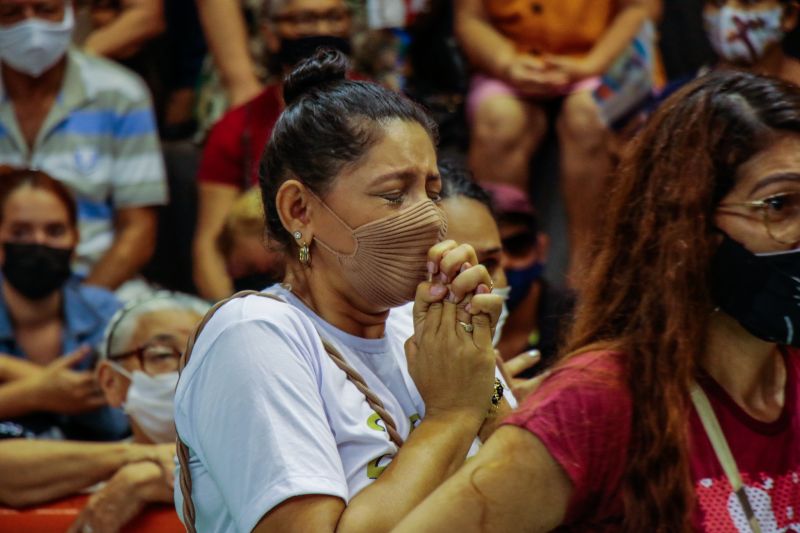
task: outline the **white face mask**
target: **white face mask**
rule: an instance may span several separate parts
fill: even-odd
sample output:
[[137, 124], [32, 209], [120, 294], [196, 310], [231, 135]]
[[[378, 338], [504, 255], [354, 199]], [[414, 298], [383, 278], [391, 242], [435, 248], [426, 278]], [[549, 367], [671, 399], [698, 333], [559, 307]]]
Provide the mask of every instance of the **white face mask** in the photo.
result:
[[113, 368], [131, 380], [127, 395], [126, 401], [123, 405], [123, 409], [136, 423], [141, 430], [155, 443], [163, 443], [174, 442], [177, 436], [175, 427], [173, 410], [175, 390], [178, 382], [178, 371], [151, 376], [137, 369], [131, 373], [117, 364], [109, 362]]
[[66, 4], [63, 21], [59, 22], [52, 22], [39, 19], [27, 19], [7, 27], [0, 27], [0, 61], [6, 64], [15, 70], [33, 77], [38, 77], [58, 62], [64, 55], [71, 41], [74, 24], [74, 14], [71, 4]]
[[493, 340], [493, 346], [497, 346], [501, 337], [503, 328], [508, 318], [509, 314], [508, 308], [506, 302], [510, 296], [511, 286], [506, 287], [496, 287], [492, 289], [492, 293], [503, 298], [503, 303], [500, 315], [497, 323]]
[[769, 48], [782, 40], [784, 36], [784, 32], [782, 28], [783, 8], [778, 7], [768, 10], [761, 10], [753, 11], [724, 6], [713, 14], [704, 14], [704, 20], [707, 34], [714, 50], [722, 58], [732, 63], [752, 65], [761, 59]]

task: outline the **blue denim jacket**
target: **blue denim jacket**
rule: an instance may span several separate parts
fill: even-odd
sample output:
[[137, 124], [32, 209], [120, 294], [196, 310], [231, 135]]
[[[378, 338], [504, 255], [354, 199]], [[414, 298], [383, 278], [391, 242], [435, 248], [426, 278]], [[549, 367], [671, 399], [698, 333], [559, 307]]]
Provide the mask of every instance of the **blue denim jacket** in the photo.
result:
[[[70, 279], [63, 288], [63, 301], [64, 323], [61, 352], [65, 356], [85, 344], [96, 350], [103, 337], [104, 330], [110, 318], [121, 305], [114, 294], [106, 289], [83, 285], [76, 279]], [[37, 413], [10, 420], [23, 428], [25, 435], [62, 437], [83, 440], [117, 440], [129, 435], [129, 426], [126, 415], [119, 409], [104, 407], [97, 410], [77, 415], [64, 415], [52, 413]], [[25, 359], [26, 355], [16, 342], [12, 324], [0, 283], [0, 353]], [[83, 370], [92, 368], [95, 358], [89, 355], [74, 369]]]

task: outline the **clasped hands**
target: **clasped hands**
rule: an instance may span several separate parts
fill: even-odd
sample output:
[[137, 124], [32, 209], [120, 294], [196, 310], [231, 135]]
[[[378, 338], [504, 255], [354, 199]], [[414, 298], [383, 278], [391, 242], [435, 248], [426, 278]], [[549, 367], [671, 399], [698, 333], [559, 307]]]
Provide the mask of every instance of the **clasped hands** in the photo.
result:
[[487, 269], [479, 264], [474, 249], [470, 246], [447, 240], [433, 246], [428, 252], [428, 267], [429, 279], [418, 285], [413, 311], [414, 334], [405, 344], [410, 373], [426, 404], [426, 416], [441, 412], [458, 412], [468, 414], [481, 421], [486, 417], [494, 386], [495, 357], [492, 344], [493, 333], [502, 307], [502, 298], [491, 293], [492, 281]]
[[525, 96], [547, 98], [563, 94], [567, 91], [570, 85], [601, 74], [589, 59], [550, 55], [541, 57], [526, 53], [515, 53], [502, 68], [503, 76], [508, 83]]

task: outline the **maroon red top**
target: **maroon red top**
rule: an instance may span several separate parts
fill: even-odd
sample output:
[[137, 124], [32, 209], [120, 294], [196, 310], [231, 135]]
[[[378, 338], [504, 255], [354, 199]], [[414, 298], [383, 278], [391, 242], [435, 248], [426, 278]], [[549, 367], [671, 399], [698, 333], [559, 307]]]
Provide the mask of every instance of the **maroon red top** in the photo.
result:
[[284, 107], [282, 97], [281, 84], [270, 84], [257, 96], [244, 104], [231, 109], [213, 126], [205, 145], [198, 173], [199, 183], [229, 185], [242, 190], [258, 183], [258, 166], [263, 150]]
[[[507, 422], [527, 429], [537, 436], [568, 475], [574, 488], [562, 531], [617, 531], [623, 512], [620, 488], [627, 457], [631, 426], [631, 398], [625, 382], [623, 355], [612, 352], [591, 352], [574, 357], [548, 379]], [[787, 376], [784, 411], [775, 422], [765, 423], [752, 418], [732, 400], [722, 387], [709, 376], [704, 376], [698, 381], [708, 396], [738, 465], [763, 531], [800, 532], [800, 399], [797, 389], [800, 378], [800, 350], [789, 349], [786, 356]], [[749, 531], [743, 512], [717, 459], [696, 412], [692, 410], [689, 421], [690, 437], [690, 468], [697, 498], [693, 521], [696, 531], [719, 532]]]

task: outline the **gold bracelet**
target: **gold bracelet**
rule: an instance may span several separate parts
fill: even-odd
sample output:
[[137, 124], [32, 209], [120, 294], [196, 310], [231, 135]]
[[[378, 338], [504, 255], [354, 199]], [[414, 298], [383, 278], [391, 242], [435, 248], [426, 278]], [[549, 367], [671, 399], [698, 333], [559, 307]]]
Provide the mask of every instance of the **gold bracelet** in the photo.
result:
[[504, 394], [504, 387], [502, 383], [499, 378], [495, 378], [494, 389], [491, 399], [491, 404], [489, 410], [489, 415], [494, 415], [497, 411]]

